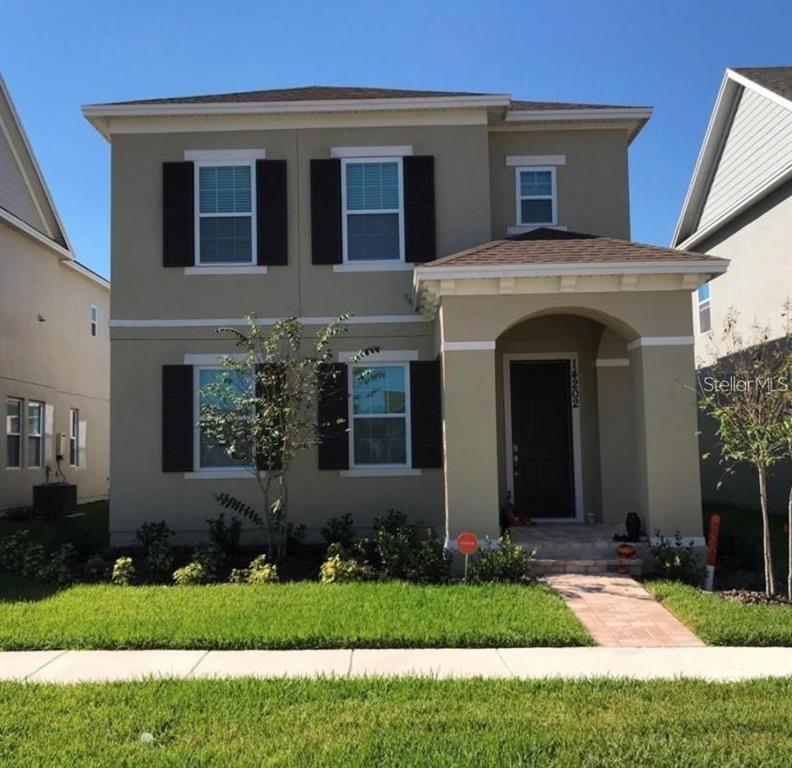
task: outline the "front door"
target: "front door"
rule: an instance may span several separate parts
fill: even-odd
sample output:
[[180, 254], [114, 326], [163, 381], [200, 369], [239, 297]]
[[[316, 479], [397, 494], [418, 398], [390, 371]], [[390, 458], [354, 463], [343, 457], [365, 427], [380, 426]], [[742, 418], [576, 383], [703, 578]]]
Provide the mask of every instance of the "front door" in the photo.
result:
[[519, 361], [514, 359], [510, 364], [512, 462], [514, 501], [521, 511], [533, 518], [575, 518], [575, 511], [571, 406], [570, 399], [570, 360]]

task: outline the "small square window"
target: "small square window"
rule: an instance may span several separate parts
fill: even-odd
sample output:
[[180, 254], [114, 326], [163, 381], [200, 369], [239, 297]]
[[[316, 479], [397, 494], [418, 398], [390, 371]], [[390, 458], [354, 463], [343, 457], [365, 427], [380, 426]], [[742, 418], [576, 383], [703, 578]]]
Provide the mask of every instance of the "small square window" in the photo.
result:
[[556, 174], [555, 167], [546, 168], [516, 168], [516, 217], [518, 226], [557, 226], [557, 207]]

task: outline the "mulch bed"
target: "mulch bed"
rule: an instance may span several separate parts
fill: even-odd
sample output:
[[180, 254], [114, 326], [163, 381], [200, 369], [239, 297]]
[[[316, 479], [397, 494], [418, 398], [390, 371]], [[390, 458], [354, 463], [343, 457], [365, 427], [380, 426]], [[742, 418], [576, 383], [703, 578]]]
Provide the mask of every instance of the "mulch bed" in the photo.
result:
[[764, 592], [748, 590], [733, 589], [719, 592], [718, 594], [727, 599], [738, 602], [748, 604], [785, 605], [790, 606], [792, 603], [786, 596], [779, 594], [769, 597]]

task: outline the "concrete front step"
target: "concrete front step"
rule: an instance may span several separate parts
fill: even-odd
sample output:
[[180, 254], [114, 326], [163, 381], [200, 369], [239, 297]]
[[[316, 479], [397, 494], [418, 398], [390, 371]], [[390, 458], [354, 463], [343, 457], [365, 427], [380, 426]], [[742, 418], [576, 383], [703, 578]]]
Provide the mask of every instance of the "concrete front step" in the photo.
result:
[[619, 558], [569, 559], [555, 559], [539, 558], [532, 561], [534, 570], [537, 575], [546, 575], [566, 573], [579, 574], [595, 574], [618, 573], [633, 576], [638, 576], [642, 575], [643, 561], [639, 558], [624, 559]]

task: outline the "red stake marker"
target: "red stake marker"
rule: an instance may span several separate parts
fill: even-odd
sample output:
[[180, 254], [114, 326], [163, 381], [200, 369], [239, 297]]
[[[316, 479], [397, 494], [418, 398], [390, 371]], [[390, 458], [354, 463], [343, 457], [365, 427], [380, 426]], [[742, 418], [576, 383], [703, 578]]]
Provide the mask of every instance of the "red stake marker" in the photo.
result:
[[469, 555], [477, 551], [479, 542], [477, 536], [471, 532], [461, 532], [456, 539], [457, 549], [465, 556], [464, 575], [464, 580], [467, 581], [468, 559]]

